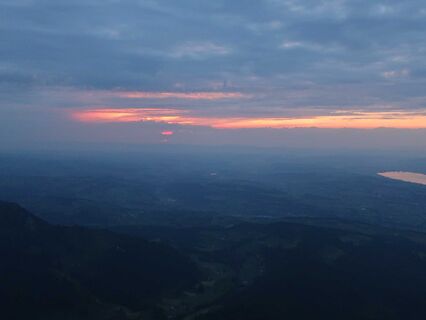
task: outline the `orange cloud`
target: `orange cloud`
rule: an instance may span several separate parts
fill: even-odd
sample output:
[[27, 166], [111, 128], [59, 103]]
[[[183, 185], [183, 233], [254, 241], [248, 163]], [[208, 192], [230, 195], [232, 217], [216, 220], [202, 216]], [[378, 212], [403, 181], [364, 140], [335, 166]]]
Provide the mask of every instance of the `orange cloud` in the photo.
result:
[[378, 112], [336, 112], [329, 115], [314, 116], [310, 117], [205, 117], [192, 115], [190, 110], [170, 109], [140, 108], [114, 109], [103, 108], [101, 109], [94, 109], [75, 111], [72, 115], [75, 120], [86, 122], [133, 122], [146, 121], [182, 125], [207, 126], [212, 128], [225, 129], [264, 128], [306, 128], [310, 127], [323, 128], [347, 128], [370, 129], [383, 127], [392, 128], [403, 128], [407, 129], [426, 128], [426, 112], [417, 113], [400, 111]]
[[144, 121], [167, 122], [180, 119], [180, 115], [183, 111], [172, 109], [163, 109], [147, 108], [139, 109], [135, 108], [119, 109], [112, 109], [104, 108], [102, 109], [93, 109], [73, 112], [72, 117], [76, 120], [83, 122], [133, 122]]

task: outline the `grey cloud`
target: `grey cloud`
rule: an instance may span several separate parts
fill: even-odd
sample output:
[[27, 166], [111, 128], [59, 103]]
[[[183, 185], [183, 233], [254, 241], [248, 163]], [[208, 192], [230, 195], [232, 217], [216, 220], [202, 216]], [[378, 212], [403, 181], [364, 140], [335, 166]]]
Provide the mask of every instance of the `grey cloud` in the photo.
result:
[[[0, 61], [9, 68], [0, 70], [0, 82], [17, 90], [31, 90], [31, 86], [50, 88], [61, 87], [139, 90], [208, 90], [210, 82], [227, 83], [231, 89], [253, 92], [260, 97], [245, 103], [255, 109], [274, 107], [351, 106], [373, 106], [394, 103], [399, 107], [412, 108], [422, 104], [423, 86], [426, 82], [426, 62], [423, 58], [426, 50], [426, 5], [420, 0], [397, 1], [341, 0], [328, 1], [312, 0], [226, 0], [208, 1], [190, 0], [172, 1], [168, 0], [116, 1], [17, 0], [0, 2]], [[297, 87], [304, 87], [304, 96], [299, 96]], [[336, 93], [336, 87], [340, 88], [345, 94]], [[189, 104], [188, 108], [198, 108]]]

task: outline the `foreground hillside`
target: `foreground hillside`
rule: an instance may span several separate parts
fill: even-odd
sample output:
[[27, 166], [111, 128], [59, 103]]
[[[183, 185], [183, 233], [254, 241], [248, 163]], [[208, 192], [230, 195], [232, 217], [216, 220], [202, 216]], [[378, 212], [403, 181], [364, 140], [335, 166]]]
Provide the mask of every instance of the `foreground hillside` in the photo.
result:
[[157, 305], [162, 298], [175, 294], [190, 286], [196, 281], [198, 273], [194, 264], [188, 259], [169, 247], [130, 237], [118, 235], [107, 231], [92, 230], [78, 227], [62, 227], [50, 225], [34, 216], [15, 204], [0, 203], [0, 277], [1, 281], [0, 292], [1, 313], [9, 319], [126, 319], [132, 315], [137, 318], [142, 315], [144, 319], [161, 318]]
[[[426, 319], [426, 236], [422, 233], [384, 229], [368, 225], [338, 220], [304, 219], [294, 219], [288, 222], [269, 224], [239, 224], [222, 228], [203, 228], [181, 229], [128, 227], [119, 229], [123, 232], [160, 239], [176, 245], [193, 255], [210, 270], [210, 281], [206, 282], [199, 294], [192, 302], [204, 302], [182, 319], [233, 319], [250, 320], [285, 319]], [[202, 297], [211, 297], [210, 302], [203, 301]]]
[[224, 227], [200, 227], [182, 228], [146, 226], [117, 227], [110, 231], [73, 227], [53, 226], [34, 216], [15, 204], [0, 203], [0, 279], [0, 306], [7, 319], [93, 319], [97, 320], [164, 319], [206, 320], [215, 319], [245, 320], [292, 319], [395, 319], [426, 319], [426, 235], [422, 233], [386, 229], [364, 224], [332, 219], [292, 219], [285, 222], [262, 224], [238, 222]]

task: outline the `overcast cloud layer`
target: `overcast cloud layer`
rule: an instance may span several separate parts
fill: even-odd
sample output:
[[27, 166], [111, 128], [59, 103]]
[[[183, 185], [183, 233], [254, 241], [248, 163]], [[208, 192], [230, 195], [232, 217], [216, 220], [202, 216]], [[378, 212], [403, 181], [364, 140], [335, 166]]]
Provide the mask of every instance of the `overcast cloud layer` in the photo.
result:
[[[58, 111], [100, 107], [123, 108], [153, 107], [192, 110], [205, 116], [269, 116], [278, 117], [320, 115], [345, 110], [381, 111], [400, 110], [424, 114], [426, 106], [426, 4], [423, 0], [387, 1], [353, 0], [217, 0], [213, 1], [191, 0], [154, 0], [132, 1], [104, 0], [0, 0], [0, 123], [12, 130], [23, 125], [30, 127], [38, 121], [52, 128], [66, 122], [66, 114]], [[238, 92], [242, 96], [214, 100], [171, 98], [125, 99], [110, 92]]]

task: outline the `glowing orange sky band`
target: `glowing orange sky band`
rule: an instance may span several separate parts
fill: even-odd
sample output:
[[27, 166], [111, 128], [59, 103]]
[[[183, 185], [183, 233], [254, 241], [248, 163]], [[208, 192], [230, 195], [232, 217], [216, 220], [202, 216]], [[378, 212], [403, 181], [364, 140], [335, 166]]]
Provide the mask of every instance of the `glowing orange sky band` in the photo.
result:
[[323, 128], [346, 128], [371, 129], [383, 127], [390, 128], [415, 129], [426, 128], [426, 113], [400, 112], [357, 112], [349, 113], [337, 112], [332, 115], [294, 118], [288, 117], [209, 117], [193, 116], [189, 110], [142, 108], [113, 109], [93, 109], [89, 110], [75, 111], [72, 115], [75, 120], [85, 122], [141, 122], [146, 121], [182, 125], [205, 126], [214, 128], [223, 129], [264, 128], [306, 128], [310, 127]]

